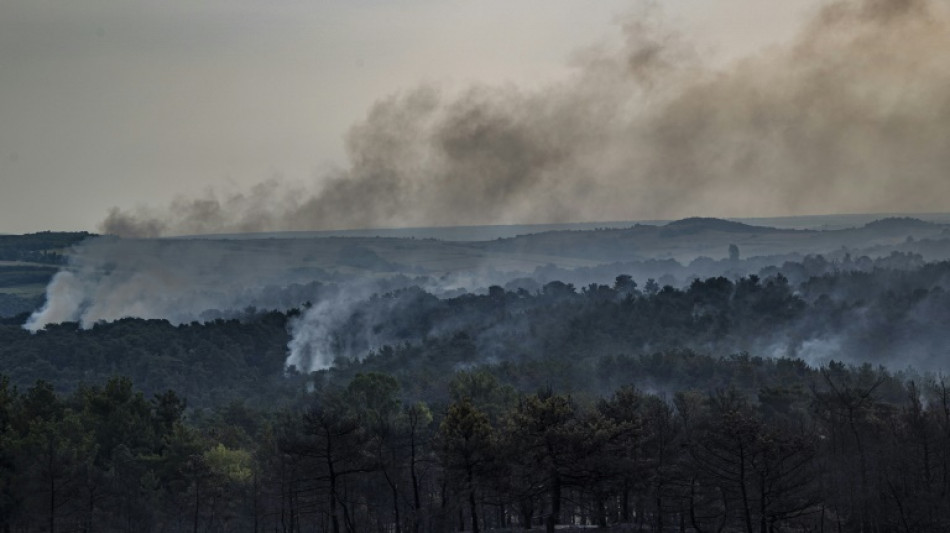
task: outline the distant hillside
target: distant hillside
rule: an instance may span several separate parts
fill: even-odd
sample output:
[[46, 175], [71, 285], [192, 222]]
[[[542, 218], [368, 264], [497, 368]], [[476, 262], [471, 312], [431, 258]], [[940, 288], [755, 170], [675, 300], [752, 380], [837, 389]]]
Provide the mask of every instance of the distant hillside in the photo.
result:
[[85, 232], [41, 232], [22, 235], [0, 235], [0, 318], [13, 316], [33, 311], [43, 304], [45, 287], [61, 265], [66, 264], [69, 249], [76, 244], [95, 235]]
[[65, 251], [70, 247], [94, 235], [87, 232], [42, 232], [22, 235], [0, 235], [0, 261], [10, 261], [52, 264], [56, 265], [65, 263]]
[[909, 217], [889, 217], [867, 223], [863, 229], [878, 231], [887, 231], [898, 230], [902, 231], [918, 229], [928, 229], [937, 226], [933, 223], [924, 221], [917, 218]]
[[483, 243], [476, 244], [483, 249], [497, 252], [531, 254], [555, 257], [572, 257], [604, 262], [641, 260], [655, 258], [674, 258], [689, 261], [699, 256], [721, 257], [725, 255], [730, 244], [743, 245], [747, 240], [757, 254], [773, 253], [784, 247], [778, 243], [787, 235], [794, 245], [814, 232], [803, 230], [757, 226], [722, 219], [694, 217], [671, 222], [664, 225], [637, 224], [626, 228], [607, 228], [590, 231], [556, 231], [525, 235]]
[[776, 228], [765, 226], [755, 226], [740, 222], [733, 221], [715, 218], [699, 217], [691, 217], [671, 222], [665, 225], [663, 232], [665, 236], [681, 235], [706, 231], [712, 231], [742, 233], [758, 232], [757, 233], [782, 231]]

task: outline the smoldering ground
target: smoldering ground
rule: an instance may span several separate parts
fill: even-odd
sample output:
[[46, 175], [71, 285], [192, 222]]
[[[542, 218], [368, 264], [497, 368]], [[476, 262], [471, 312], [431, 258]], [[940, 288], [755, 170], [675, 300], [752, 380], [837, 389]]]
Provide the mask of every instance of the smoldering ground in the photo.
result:
[[826, 4], [791, 41], [718, 68], [710, 65], [651, 8], [640, 9], [621, 25], [623, 46], [593, 48], [576, 53], [571, 76], [537, 91], [510, 86], [477, 85], [452, 95], [429, 86], [403, 91], [379, 100], [346, 135], [348, 162], [307, 189], [269, 181], [247, 191], [178, 200], [168, 207], [114, 209], [100, 226], [104, 233], [133, 236], [251, 231], [671, 218], [695, 215], [742, 216], [844, 212], [915, 212], [944, 210], [950, 183], [946, 178], [950, 152], [950, 9], [938, 0], [843, 0]]

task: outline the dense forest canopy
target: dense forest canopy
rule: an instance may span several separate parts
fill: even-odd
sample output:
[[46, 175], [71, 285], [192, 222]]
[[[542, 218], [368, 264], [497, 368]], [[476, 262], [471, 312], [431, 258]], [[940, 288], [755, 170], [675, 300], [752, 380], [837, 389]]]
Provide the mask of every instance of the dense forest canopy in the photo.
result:
[[[950, 389], [944, 379], [950, 263], [897, 247], [924, 241], [892, 237], [926, 225], [895, 219], [876, 225], [877, 251], [744, 257], [742, 245], [725, 246], [720, 259], [622, 261], [596, 266], [547, 265], [471, 291], [456, 283], [463, 278], [417, 269], [389, 253], [398, 242], [339, 241], [327, 256], [335, 265], [292, 266], [292, 283], [236, 293], [263, 305], [205, 309], [189, 321], [154, 317], [53, 323], [27, 331], [27, 312], [0, 320], [0, 524], [3, 531], [361, 531], [380, 530], [426, 532], [595, 526], [622, 531], [945, 530], [950, 524], [946, 495], [950, 469]], [[693, 219], [672, 225], [672, 232], [705, 235], [709, 225], [732, 234], [772, 234], [744, 226]], [[114, 254], [114, 263], [96, 276], [138, 279]], [[143, 244], [148, 254], [185, 249], [176, 243]], [[92, 280], [75, 259], [65, 270], [76, 280]], [[9, 279], [33, 284], [32, 274], [9, 270]], [[305, 244], [282, 258], [305, 257]], [[105, 278], [96, 290], [122, 287]], [[473, 276], [476, 283], [505, 279], [500, 277]]]
[[[827, 272], [795, 286], [780, 272], [763, 279], [754, 275], [733, 280], [723, 277], [696, 279], [684, 288], [662, 286], [650, 278], [640, 286], [631, 276], [619, 275], [611, 285], [593, 284], [580, 288], [558, 281], [547, 282], [532, 293], [524, 288], [490, 287], [486, 293], [440, 298], [419, 287], [402, 288], [360, 299], [321, 331], [320, 346], [336, 374], [350, 369], [387, 372], [418, 386], [420, 374], [444, 375], [475, 365], [525, 367], [512, 374], [533, 375], [526, 369], [536, 365], [552, 371], [523, 386], [524, 390], [562, 381], [572, 391], [609, 390], [626, 382], [644, 386], [653, 375], [605, 373], [615, 381], [601, 384], [597, 370], [615, 360], [665, 352], [688, 351], [720, 358], [745, 353], [758, 357], [797, 357], [816, 367], [834, 360], [855, 364], [867, 362], [897, 370], [942, 371], [946, 338], [942, 326], [950, 316], [950, 296], [944, 284], [950, 279], [950, 262], [925, 264], [909, 270], [878, 267], [868, 271]], [[232, 317], [176, 325], [164, 320], [124, 319], [83, 329], [73, 322], [49, 326], [35, 335], [21, 328], [23, 315], [0, 325], [0, 359], [11, 382], [22, 387], [45, 378], [67, 393], [83, 383], [100, 383], [114, 374], [131, 377], [148, 394], [171, 388], [189, 398], [193, 406], [213, 406], [225, 395], [268, 407], [267, 399], [292, 381], [287, 373], [304, 378], [310, 374], [311, 361], [292, 359], [293, 333], [317, 302], [287, 312], [246, 309]], [[307, 287], [309, 294], [336, 295], [339, 287]], [[571, 368], [562, 376], [553, 373], [553, 362]], [[783, 268], [791, 273], [807, 267], [789, 263]], [[679, 382], [674, 387], [714, 386]]]

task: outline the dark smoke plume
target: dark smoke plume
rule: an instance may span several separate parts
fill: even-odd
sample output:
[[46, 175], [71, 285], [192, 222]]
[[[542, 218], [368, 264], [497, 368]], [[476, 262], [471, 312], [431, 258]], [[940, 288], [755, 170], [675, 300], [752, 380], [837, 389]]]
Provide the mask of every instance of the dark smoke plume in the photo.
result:
[[512, 87], [477, 86], [450, 96], [428, 86], [379, 100], [347, 136], [348, 166], [325, 178], [317, 191], [306, 194], [273, 182], [224, 198], [179, 199], [166, 210], [113, 210], [100, 227], [103, 232], [128, 236], [286, 230], [672, 218], [694, 215], [749, 216], [843, 212], [904, 212], [945, 211], [950, 184], [950, 12], [937, 0], [845, 0], [827, 4], [789, 44], [762, 51], [718, 70], [704, 64], [687, 43], [666, 28], [649, 9], [623, 24], [624, 47], [579, 52], [573, 76], [542, 90], [528, 91]]

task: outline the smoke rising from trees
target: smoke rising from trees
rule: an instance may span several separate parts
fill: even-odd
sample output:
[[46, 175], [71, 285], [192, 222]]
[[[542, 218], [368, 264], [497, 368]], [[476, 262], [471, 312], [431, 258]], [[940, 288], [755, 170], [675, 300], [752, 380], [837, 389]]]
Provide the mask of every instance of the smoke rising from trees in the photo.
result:
[[244, 192], [179, 200], [166, 208], [113, 209], [101, 225], [102, 232], [127, 236], [285, 230], [668, 218], [705, 214], [753, 216], [839, 212], [909, 212], [945, 209], [942, 199], [950, 192], [946, 174], [950, 157], [950, 11], [943, 3], [927, 0], [844, 0], [827, 4], [790, 43], [765, 50], [722, 68], [711, 67], [651, 9], [642, 10], [622, 25], [624, 45], [618, 49], [594, 48], [576, 54], [572, 76], [538, 91], [509, 86], [476, 85], [454, 95], [426, 86], [381, 98], [346, 135], [348, 162], [309, 191], [271, 180]]
[[[47, 288], [47, 303], [34, 313], [25, 327], [36, 332], [48, 324], [74, 320], [86, 329], [101, 321], [111, 321], [130, 316], [168, 320], [177, 323], [216, 318], [215, 312], [225, 312], [233, 316], [236, 311], [255, 305], [271, 308], [287, 308], [300, 305], [314, 294], [314, 270], [286, 267], [287, 262], [298, 266], [300, 256], [309, 252], [287, 240], [278, 251], [264, 243], [254, 247], [234, 245], [228, 242], [176, 240], [132, 240], [101, 238], [88, 240], [72, 250], [68, 268], [58, 272]], [[295, 285], [299, 295], [287, 302], [281, 289]]]
[[[610, 262], [594, 267], [572, 268], [551, 264], [528, 271], [500, 271], [495, 266], [512, 265], [519, 254], [526, 258], [553, 234], [540, 234], [520, 252], [493, 257], [456, 255], [460, 245], [429, 240], [332, 238], [314, 239], [150, 239], [88, 238], [73, 248], [68, 263], [47, 286], [46, 303], [23, 326], [36, 334], [62, 322], [74, 322], [86, 330], [128, 317], [158, 319], [177, 325], [237, 318], [252, 321], [273, 309], [286, 320], [286, 366], [306, 373], [360, 360], [388, 346], [409, 354], [418, 349], [457, 354], [460, 364], [512, 361], [540, 353], [579, 354], [597, 358], [617, 353], [678, 349], [800, 358], [813, 365], [839, 360], [932, 370], [942, 369], [950, 282], [950, 227], [907, 219], [891, 219], [840, 232], [872, 244], [863, 256], [860, 248], [840, 246], [845, 237], [833, 231], [787, 231], [754, 227], [732, 222], [685, 220], [648, 231], [688, 234], [695, 245], [719, 239], [724, 255], [739, 246], [723, 244], [733, 239], [768, 240], [808, 248], [807, 236], [830, 247], [828, 258], [795, 252], [767, 257], [698, 257], [687, 265], [672, 259]], [[628, 238], [606, 241], [637, 248], [647, 240], [629, 238], [645, 227], [564, 234], [596, 256], [596, 236], [617, 233]], [[491, 254], [489, 244], [504, 248], [527, 239], [470, 243], [471, 249]], [[454, 271], [431, 270], [438, 251], [451, 257]], [[907, 239], [908, 232], [944, 238]], [[921, 245], [931, 260], [912, 250]]]

